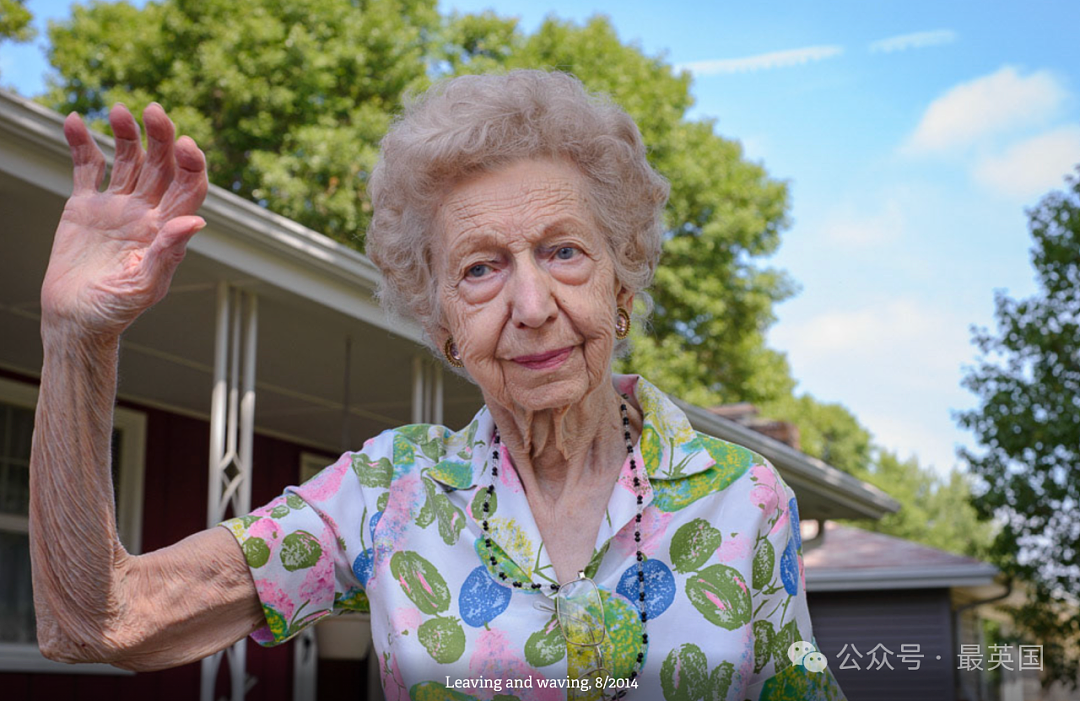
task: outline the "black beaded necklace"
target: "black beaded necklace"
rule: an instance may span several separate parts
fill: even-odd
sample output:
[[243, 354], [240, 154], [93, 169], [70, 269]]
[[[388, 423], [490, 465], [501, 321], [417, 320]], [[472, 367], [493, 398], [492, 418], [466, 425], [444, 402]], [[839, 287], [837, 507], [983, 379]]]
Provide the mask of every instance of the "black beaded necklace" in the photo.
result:
[[[642, 624], [641, 649], [638, 653], [634, 667], [629, 677], [631, 681], [637, 678], [643, 665], [644, 653], [648, 643], [648, 636], [645, 629], [648, 618], [645, 602], [644, 554], [641, 550], [641, 524], [644, 498], [640, 491], [641, 481], [637, 471], [627, 406], [628, 397], [624, 394], [620, 406], [624, 435], [636, 495], [637, 513], [635, 517], [635, 526], [636, 560], [638, 564], [639, 604], [639, 616]], [[491, 461], [491, 469], [492, 483], [486, 487], [485, 495], [482, 507], [482, 525], [490, 563], [497, 571], [500, 580], [509, 581], [514, 588], [536, 590], [542, 589], [542, 585], [532, 581], [524, 582], [508, 575], [492, 552], [493, 543], [491, 539], [488, 518], [491, 497], [494, 493], [494, 481], [498, 476], [500, 436], [497, 427], [493, 437]], [[559, 591], [560, 584], [553, 583], [548, 585], [552, 593]], [[626, 690], [622, 689], [616, 695], [617, 699], [625, 695]]]

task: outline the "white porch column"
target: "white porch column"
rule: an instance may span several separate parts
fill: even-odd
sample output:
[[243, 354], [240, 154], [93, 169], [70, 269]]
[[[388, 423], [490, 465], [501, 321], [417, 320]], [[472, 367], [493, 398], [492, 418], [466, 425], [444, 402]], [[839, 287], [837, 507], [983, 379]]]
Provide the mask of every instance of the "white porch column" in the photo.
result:
[[414, 356], [413, 363], [413, 378], [412, 423], [443, 424], [443, 377], [441, 364], [428, 357]]
[[[257, 342], [257, 298], [253, 293], [245, 292], [221, 282], [217, 294], [214, 381], [212, 393], [207, 526], [212, 527], [229, 516], [241, 516], [250, 513], [253, 434], [255, 395], [255, 366]], [[246, 638], [225, 650], [202, 660], [201, 701], [215, 701], [214, 689], [222, 657], [227, 660], [231, 684], [230, 701], [243, 701], [247, 688], [245, 669]]]

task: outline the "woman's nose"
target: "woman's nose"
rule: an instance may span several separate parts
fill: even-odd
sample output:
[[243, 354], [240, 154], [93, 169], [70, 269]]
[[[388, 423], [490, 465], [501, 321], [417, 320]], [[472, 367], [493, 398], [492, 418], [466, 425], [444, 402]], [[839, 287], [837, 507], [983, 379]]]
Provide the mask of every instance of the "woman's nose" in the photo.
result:
[[512, 319], [518, 325], [537, 329], [556, 317], [558, 310], [550, 277], [532, 261], [515, 267], [511, 291]]

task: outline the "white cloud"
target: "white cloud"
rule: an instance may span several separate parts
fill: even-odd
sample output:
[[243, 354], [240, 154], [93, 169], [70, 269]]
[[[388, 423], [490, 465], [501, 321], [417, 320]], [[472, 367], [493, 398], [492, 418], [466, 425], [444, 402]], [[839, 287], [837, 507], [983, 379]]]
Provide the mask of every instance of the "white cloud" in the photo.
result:
[[1007, 66], [994, 73], [953, 87], [929, 105], [915, 131], [905, 146], [905, 150], [914, 153], [928, 153], [954, 150], [970, 145], [988, 137], [1019, 128], [1040, 124], [1053, 117], [1068, 96], [1068, 92], [1050, 72], [1039, 71], [1023, 77], [1012, 66]]
[[897, 241], [903, 236], [904, 220], [902, 208], [897, 200], [890, 198], [879, 212], [867, 215], [857, 213], [850, 209], [842, 211], [826, 221], [822, 228], [827, 241], [844, 246], [869, 247]]
[[916, 49], [952, 43], [957, 39], [957, 33], [951, 30], [933, 30], [894, 36], [873, 42], [868, 46], [871, 52], [889, 53], [911, 49]]
[[970, 361], [973, 350], [968, 338], [967, 319], [942, 305], [908, 296], [883, 300], [856, 300], [857, 306], [778, 323], [769, 333], [769, 345], [788, 354], [794, 376], [801, 379], [800, 388], [825, 401], [841, 401], [873, 433], [875, 441], [905, 456], [915, 453], [923, 465], [931, 464], [945, 472], [954, 464], [953, 444], [963, 437], [949, 415], [949, 408], [962, 405], [970, 398], [959, 385], [962, 364]]
[[1080, 126], [1071, 125], [1053, 130], [1017, 143], [998, 155], [985, 157], [974, 166], [973, 175], [978, 182], [1001, 194], [1021, 200], [1025, 200], [1063, 186], [1063, 176], [1071, 172], [1080, 162]]
[[748, 72], [800, 65], [840, 55], [844, 52], [841, 46], [830, 45], [807, 47], [773, 52], [738, 58], [707, 60], [681, 64], [676, 68], [688, 70], [699, 76]]

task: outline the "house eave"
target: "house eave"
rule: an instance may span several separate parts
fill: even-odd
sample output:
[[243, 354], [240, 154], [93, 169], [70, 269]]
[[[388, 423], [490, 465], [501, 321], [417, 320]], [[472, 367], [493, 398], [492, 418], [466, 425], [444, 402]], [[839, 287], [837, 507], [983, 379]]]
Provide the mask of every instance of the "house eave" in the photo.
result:
[[992, 565], [982, 563], [973, 565], [938, 567], [907, 567], [875, 568], [863, 570], [853, 569], [807, 569], [805, 575], [807, 592], [850, 591], [901, 589], [956, 588], [981, 587], [994, 584], [1000, 571]]
[[743, 425], [673, 397], [676, 404], [687, 413], [695, 429], [744, 446], [761, 454], [771, 461], [791, 487], [801, 493], [819, 493], [848, 511], [836, 516], [879, 519], [886, 514], [898, 511], [901, 504], [883, 491], [817, 459]]

